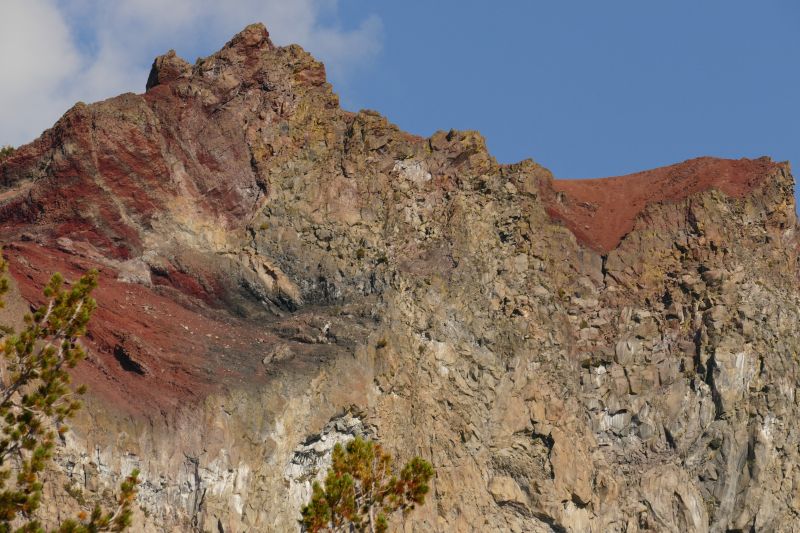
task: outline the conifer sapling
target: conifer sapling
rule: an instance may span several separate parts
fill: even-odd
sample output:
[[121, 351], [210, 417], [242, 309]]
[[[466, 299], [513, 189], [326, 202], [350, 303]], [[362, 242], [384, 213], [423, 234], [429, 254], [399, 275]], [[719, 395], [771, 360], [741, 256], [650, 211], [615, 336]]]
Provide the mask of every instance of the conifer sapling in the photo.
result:
[[319, 482], [313, 483], [311, 501], [302, 507], [300, 524], [304, 531], [312, 533], [356, 531], [360, 532], [385, 533], [388, 527], [388, 515], [394, 512], [411, 513], [416, 505], [422, 505], [429, 490], [428, 483], [434, 474], [432, 465], [418, 457], [414, 458], [403, 467], [398, 477], [391, 474], [391, 457], [379, 444], [357, 437], [343, 446], [338, 442], [334, 448], [332, 466], [328, 471], [323, 487]]

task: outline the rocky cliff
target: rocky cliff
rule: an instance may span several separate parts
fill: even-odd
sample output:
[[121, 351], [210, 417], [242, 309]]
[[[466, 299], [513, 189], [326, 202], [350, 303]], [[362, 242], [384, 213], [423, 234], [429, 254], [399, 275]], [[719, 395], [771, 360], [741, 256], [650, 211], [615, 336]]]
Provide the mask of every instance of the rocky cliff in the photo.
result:
[[800, 429], [795, 389], [800, 336], [797, 221], [789, 163], [702, 158], [634, 175], [602, 180], [560, 181], [530, 159], [514, 165], [497, 164], [477, 131], [441, 131], [426, 139], [405, 133], [374, 111], [343, 112], [320, 64], [298, 46], [274, 47], [263, 25], [252, 25], [215, 54], [191, 65], [171, 52], [156, 59], [144, 95], [126, 94], [94, 105], [77, 104], [53, 128], [0, 163], [0, 235], [16, 288], [2, 320], [17, 320], [21, 310], [41, 301], [41, 287], [55, 270], [73, 281], [88, 268], [101, 269], [97, 312], [84, 342], [92, 355], [75, 370], [75, 381], [89, 383], [93, 395], [63, 443], [45, 489], [50, 494], [42, 518], [53, 524], [85, 505], [110, 498], [121, 476], [138, 466], [144, 472], [136, 530], [229, 532], [296, 531], [298, 512], [334, 444], [360, 435], [379, 440], [401, 462], [417, 454], [433, 462], [437, 473], [426, 505], [394, 529], [421, 532], [800, 532]]

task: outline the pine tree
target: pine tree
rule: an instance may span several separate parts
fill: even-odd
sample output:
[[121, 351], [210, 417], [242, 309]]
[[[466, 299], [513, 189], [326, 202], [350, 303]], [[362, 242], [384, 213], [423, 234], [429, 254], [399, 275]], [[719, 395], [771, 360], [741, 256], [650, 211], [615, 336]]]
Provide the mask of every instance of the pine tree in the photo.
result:
[[2, 161], [5, 157], [9, 156], [15, 152], [15, 148], [9, 145], [3, 145], [0, 149], [0, 161]]
[[[12, 522], [21, 520], [22, 524], [14, 533], [44, 533], [34, 513], [41, 503], [42, 487], [39, 477], [51, 459], [57, 436], [69, 431], [65, 421], [73, 417], [83, 404], [76, 397], [85, 394], [87, 387], [83, 384], [73, 392], [69, 387], [71, 380], [68, 371], [87, 355], [76, 340], [85, 333], [87, 324], [98, 304], [89, 296], [97, 284], [98, 272], [93, 270], [72, 284], [71, 290], [62, 290], [63, 276], [54, 274], [43, 292], [50, 302], [25, 318], [26, 328], [17, 336], [11, 327], [0, 327], [5, 336], [0, 346], [11, 376], [9, 386], [0, 385], [0, 416], [3, 428], [0, 446], [0, 533], [12, 533]], [[135, 469], [121, 485], [120, 495], [116, 509], [106, 514], [97, 506], [90, 516], [83, 513], [75, 520], [67, 520], [55, 531], [59, 533], [95, 533], [105, 531], [123, 532], [131, 523], [131, 505], [135, 498], [139, 471]], [[3, 276], [0, 280], [0, 308], [4, 307], [3, 297], [9, 289], [8, 279]], [[0, 276], [7, 271], [7, 264], [0, 254]], [[17, 473], [13, 488], [6, 488], [14, 469]]]
[[311, 533], [335, 532], [350, 532], [351, 528], [358, 532], [385, 533], [388, 527], [387, 515], [397, 511], [407, 514], [412, 512], [415, 506], [424, 504], [429, 488], [427, 484], [434, 475], [432, 464], [418, 457], [414, 458], [402, 468], [399, 478], [391, 475], [391, 455], [382, 451], [382, 445], [356, 437], [344, 447], [338, 442], [334, 448], [332, 466], [328, 471], [323, 488], [318, 481], [314, 483], [310, 502], [302, 507], [300, 523], [304, 531]]

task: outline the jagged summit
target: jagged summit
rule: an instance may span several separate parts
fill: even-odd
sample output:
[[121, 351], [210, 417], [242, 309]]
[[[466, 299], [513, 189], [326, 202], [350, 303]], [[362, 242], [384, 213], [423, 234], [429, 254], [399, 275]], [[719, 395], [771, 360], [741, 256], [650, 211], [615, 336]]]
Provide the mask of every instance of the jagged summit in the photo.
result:
[[[269, 37], [269, 33], [263, 23], [251, 24], [238, 34], [219, 51], [195, 66], [200, 74], [211, 72], [213, 78], [213, 66], [216, 61], [235, 63], [242, 63], [246, 68], [253, 67], [265, 53], [273, 51], [275, 47]], [[189, 78], [194, 73], [192, 65], [177, 56], [174, 49], [166, 54], [155, 59], [146, 85], [147, 91], [158, 85], [167, 85], [181, 78]], [[202, 67], [208, 61], [209, 65], [205, 68]]]
[[[798, 227], [790, 166], [769, 161], [701, 158], [628, 176], [563, 182], [532, 160], [499, 166], [477, 131], [440, 131], [426, 139], [403, 132], [375, 111], [343, 112], [320, 63], [298, 46], [274, 47], [263, 24], [249, 26], [218, 52], [192, 66], [171, 52], [156, 58], [143, 95], [127, 94], [91, 105], [78, 104], [43, 135], [0, 162], [0, 236], [15, 286], [0, 324], [19, 319], [18, 310], [36, 304], [51, 272], [62, 271], [69, 282], [91, 267], [101, 269], [97, 312], [86, 337], [90, 358], [75, 369], [76, 382], [88, 382], [93, 396], [59, 453], [51, 487], [82, 486], [89, 500], [118, 485], [112, 474], [140, 467], [145, 480], [139, 502], [153, 520], [137, 517], [147, 531], [295, 531], [299, 509], [336, 441], [360, 435], [376, 438], [401, 462], [413, 452], [433, 462], [437, 476], [430, 502], [397, 530], [464, 532], [795, 531], [800, 504], [800, 410], [796, 402], [797, 356], [800, 351], [800, 286], [798, 282]], [[46, 528], [80, 504], [67, 496], [41, 515]]]
[[[79, 189], [99, 203], [107, 196], [119, 198], [138, 188], [149, 190], [144, 196], [153, 207], [130, 201], [125, 216], [119, 212], [102, 224], [83, 220], [89, 211], [95, 215], [97, 210], [61, 205], [72, 213], [54, 218], [52, 207], [47, 215], [70, 227], [103, 227], [104, 236], [83, 234], [85, 238], [115, 249], [114, 253], [127, 257], [138, 252], [143, 228], [149, 226], [152, 213], [174, 211], [159, 204], [167, 197], [175, 196], [175, 191], [151, 192], [175, 182], [175, 175], [184, 170], [192, 185], [183, 184], [195, 207], [223, 228], [242, 227], [257, 209], [256, 199], [266, 190], [269, 180], [264, 169], [286, 163], [300, 152], [298, 135], [285, 131], [293, 120], [319, 120], [322, 127], [345, 130], [357, 115], [340, 111], [338, 97], [326, 81], [324, 66], [296, 45], [275, 48], [263, 23], [249, 25], [218, 52], [192, 65], [177, 56], [174, 50], [156, 58], [147, 81], [146, 95], [125, 95], [90, 106], [80, 104], [68, 112], [55, 127], [5, 162], [0, 183], [4, 198], [10, 198], [43, 175], [33, 167], [41, 157], [52, 157], [64, 134], [77, 139], [79, 128], [108, 121], [109, 130], [122, 128], [113, 137], [141, 142], [142, 146], [100, 145], [89, 139], [79, 144], [87, 153], [100, 152], [99, 164], [77, 161], [95, 168], [80, 169], [83, 181], [90, 172], [107, 182], [92, 194], [98, 183], [82, 183]], [[757, 184], [780, 169], [780, 164], [764, 161], [734, 161], [700, 158], [683, 163], [626, 176], [596, 180], [554, 180], [545, 195], [556, 199], [548, 204], [550, 216], [563, 221], [577, 238], [599, 253], [609, 253], [632, 228], [634, 219], [649, 202], [680, 200], [704, 188], [716, 188], [732, 198], [742, 199]], [[42, 229], [42, 212], [31, 212], [30, 202], [12, 202], [0, 217], [26, 224], [37, 218]], [[118, 121], [115, 112], [138, 117], [140, 124], [135, 129], [131, 120]], [[483, 158], [491, 159], [484, 145], [455, 154], [463, 158], [470, 155], [469, 150], [483, 151]], [[400, 140], [410, 144], [424, 139], [400, 131]], [[120, 202], [108, 200], [102, 212], [120, 211]], [[243, 143], [228, 138], [231, 127], [246, 136]], [[183, 170], [168, 169], [175, 149]], [[50, 238], [68, 235], [56, 227], [49, 227]], [[146, 159], [126, 158], [122, 154], [137, 156], [136, 149], [147, 151]], [[321, 133], [303, 123], [304, 136]], [[49, 183], [59, 181], [59, 168], [54, 168]], [[34, 193], [40, 196], [50, 194], [44, 186]], [[297, 108], [297, 98], [305, 98], [304, 109]], [[225, 119], [212, 116], [224, 108]], [[215, 133], [204, 131], [208, 120]], [[104, 177], [115, 173], [124, 174], [118, 179]], [[41, 198], [40, 206], [51, 203], [49, 198]], [[111, 135], [99, 142], [115, 143]], [[98, 165], [108, 165], [99, 173]], [[84, 202], [78, 197], [72, 203]]]

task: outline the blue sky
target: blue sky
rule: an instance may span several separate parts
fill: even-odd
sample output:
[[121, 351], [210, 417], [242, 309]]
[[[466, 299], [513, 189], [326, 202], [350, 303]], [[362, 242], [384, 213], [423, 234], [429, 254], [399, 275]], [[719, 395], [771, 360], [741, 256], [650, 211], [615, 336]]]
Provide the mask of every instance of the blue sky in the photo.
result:
[[221, 7], [211, 0], [132, 0], [122, 3], [93, 0], [8, 0], [20, 13], [0, 22], [0, 46], [16, 47], [31, 32], [3, 38], [4, 30], [23, 32], [25, 17], [38, 6], [35, 31], [47, 31], [47, 46], [29, 45], [10, 87], [0, 88], [0, 143], [20, 144], [31, 140], [78, 100], [97, 101], [127, 91], [142, 92], [152, 58], [172, 48], [188, 60], [213, 53], [248, 22], [265, 22], [277, 44], [299, 43], [328, 66], [329, 77], [346, 110], [376, 109], [407, 131], [427, 137], [439, 129], [477, 129], [486, 137], [490, 150], [502, 164], [531, 158], [551, 169], [557, 178], [593, 178], [626, 174], [706, 155], [731, 158], [769, 156], [799, 164], [800, 1], [747, 2], [739, 1], [668, 2], [588, 1], [536, 2], [309, 0], [234, 0]]
[[486, 136], [491, 152], [504, 164], [530, 157], [551, 169], [557, 178], [590, 178], [620, 175], [707, 155], [730, 158], [770, 156], [800, 163], [800, 2], [617, 2], [492, 2], [462, 2], [457, 9], [451, 3], [431, 2], [423, 14], [400, 3], [377, 3], [382, 9], [368, 8], [376, 3], [356, 1], [343, 3], [342, 19], [357, 19], [357, 13], [375, 12], [385, 24], [384, 49], [378, 58], [339, 89], [344, 107], [377, 109], [409, 132], [427, 136], [439, 129], [478, 129]]

